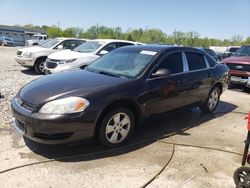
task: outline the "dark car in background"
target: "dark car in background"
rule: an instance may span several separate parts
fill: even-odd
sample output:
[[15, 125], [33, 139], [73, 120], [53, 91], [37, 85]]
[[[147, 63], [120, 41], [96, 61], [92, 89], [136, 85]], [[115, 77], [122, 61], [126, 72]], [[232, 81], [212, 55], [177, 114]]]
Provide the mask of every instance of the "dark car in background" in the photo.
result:
[[15, 44], [12, 38], [4, 36], [0, 36], [0, 46], [15, 46]]
[[229, 46], [226, 50], [226, 51], [222, 53], [218, 53], [217, 56], [218, 56], [218, 60], [220, 61], [228, 57], [229, 57], [235, 53], [240, 47], [238, 46]]
[[216, 54], [212, 49], [206, 48], [198, 48], [202, 50], [203, 50], [207, 53], [217, 61], [219, 60], [218, 56]]
[[109, 147], [115, 147], [120, 145], [127, 141], [133, 132], [140, 119], [165, 112], [175, 110], [184, 107], [199, 106], [202, 112], [211, 113], [216, 109], [221, 95], [228, 85], [228, 70], [227, 66], [218, 63], [205, 52], [194, 48], [180, 47], [175, 47], [160, 45], [155, 46], [145, 45], [133, 46], [119, 48], [96, 60], [83, 70], [74, 71], [59, 73], [42, 77], [25, 85], [13, 99], [11, 104], [14, 116], [13, 125], [28, 138], [42, 143], [53, 144], [75, 142], [84, 139], [95, 137], [99, 139], [101, 143]]
[[223, 60], [222, 59], [222, 63], [226, 64], [229, 68], [230, 69], [229, 73], [230, 77], [230, 82], [233, 84], [243, 85], [250, 88], [250, 45], [246, 45], [244, 46], [243, 46], [239, 49], [231, 56]]

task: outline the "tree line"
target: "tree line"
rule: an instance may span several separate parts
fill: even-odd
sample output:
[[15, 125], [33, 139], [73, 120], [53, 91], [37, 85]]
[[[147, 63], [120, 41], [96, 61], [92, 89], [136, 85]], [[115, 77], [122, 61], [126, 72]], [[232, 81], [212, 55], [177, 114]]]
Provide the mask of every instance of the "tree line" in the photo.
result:
[[179, 31], [175, 30], [173, 33], [167, 34], [161, 30], [156, 28], [142, 29], [143, 28], [135, 29], [129, 29], [123, 33], [121, 27], [113, 27], [115, 28], [104, 26], [100, 26], [96, 25], [84, 30], [83, 28], [76, 27], [72, 27], [64, 29], [57, 27], [56, 25], [50, 26], [45, 25], [41, 26], [37, 26], [30, 24], [22, 26], [27, 28], [40, 29], [46, 31], [50, 38], [59, 37], [67, 37], [80, 38], [93, 39], [98, 38], [103, 39], [107, 38], [128, 40], [132, 41], [136, 41], [144, 43], [169, 44], [173, 44], [187, 46], [205, 47], [214, 46], [240, 46], [246, 44], [250, 44], [250, 36], [245, 41], [241, 35], [235, 35], [230, 38], [232, 39], [224, 39], [224, 40], [212, 38], [207, 38], [209, 37], [202, 38], [199, 33], [194, 31], [186, 32]]

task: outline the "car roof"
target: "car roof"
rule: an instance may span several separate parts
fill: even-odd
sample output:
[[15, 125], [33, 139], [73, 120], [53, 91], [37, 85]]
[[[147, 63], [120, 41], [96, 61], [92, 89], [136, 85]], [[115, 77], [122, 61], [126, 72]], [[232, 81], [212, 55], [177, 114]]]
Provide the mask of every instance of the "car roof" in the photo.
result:
[[106, 43], [117, 42], [126, 42], [136, 44], [138, 43], [136, 42], [126, 40], [112, 39], [95, 39], [92, 41], [97, 41]]
[[128, 48], [142, 50], [154, 51], [161, 52], [159, 51], [174, 50], [189, 50], [196, 51], [200, 51], [204, 52], [201, 50], [196, 48], [190, 47], [175, 46], [171, 45], [136, 45], [134, 46], [130, 46], [122, 47], [122, 49]]
[[59, 37], [53, 39], [64, 40], [83, 40], [88, 41], [90, 39], [85, 39], [73, 38]]

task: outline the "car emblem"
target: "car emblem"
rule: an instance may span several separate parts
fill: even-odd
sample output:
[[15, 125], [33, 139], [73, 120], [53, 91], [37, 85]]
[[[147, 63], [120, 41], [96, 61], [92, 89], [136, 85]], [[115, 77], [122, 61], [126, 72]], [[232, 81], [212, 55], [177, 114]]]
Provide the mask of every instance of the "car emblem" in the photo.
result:
[[239, 66], [234, 67], [237, 69], [243, 69], [243, 66], [237, 65]]

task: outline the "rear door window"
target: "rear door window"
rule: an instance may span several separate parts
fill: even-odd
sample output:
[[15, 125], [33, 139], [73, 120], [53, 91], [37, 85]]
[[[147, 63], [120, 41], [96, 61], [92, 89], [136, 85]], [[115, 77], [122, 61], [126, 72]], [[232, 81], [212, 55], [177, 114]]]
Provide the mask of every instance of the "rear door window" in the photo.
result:
[[191, 71], [203, 69], [207, 68], [205, 59], [203, 55], [198, 53], [191, 52], [187, 52], [185, 53], [186, 55], [187, 61], [188, 63], [189, 71]]
[[118, 45], [120, 44], [116, 43], [109, 43], [111, 44], [107, 44], [102, 50], [106, 50], [106, 51], [110, 52], [115, 49], [119, 47]]
[[135, 45], [131, 43], [121, 42], [119, 43], [119, 47], [130, 46], [131, 45]]

